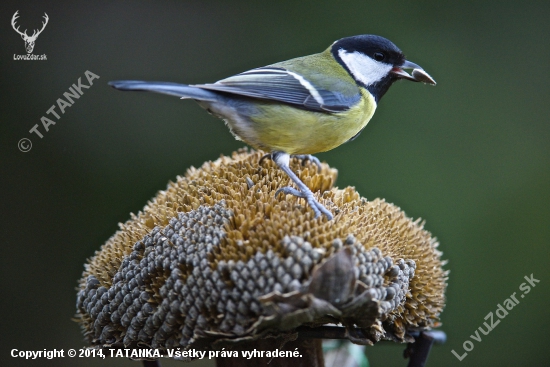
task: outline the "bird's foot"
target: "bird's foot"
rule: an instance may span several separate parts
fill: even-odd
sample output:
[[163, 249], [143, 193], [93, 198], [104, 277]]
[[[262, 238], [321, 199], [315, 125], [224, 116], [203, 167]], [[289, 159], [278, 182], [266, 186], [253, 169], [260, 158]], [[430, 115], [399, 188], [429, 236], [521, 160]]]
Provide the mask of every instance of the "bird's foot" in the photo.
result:
[[309, 161], [317, 166], [317, 171], [320, 172], [322, 167], [321, 168], [321, 163], [319, 159], [312, 155], [308, 154], [301, 154], [299, 155], [291, 155], [291, 158], [296, 158], [302, 160], [302, 165], [306, 166], [305, 165], [306, 162]]
[[283, 187], [278, 189], [275, 193], [275, 197], [277, 197], [279, 193], [289, 194], [305, 199], [314, 212], [315, 214], [315, 218], [317, 218], [322, 214], [326, 216], [329, 221], [333, 219], [332, 213], [316, 200], [313, 194], [310, 190], [303, 192], [291, 187]]
[[[334, 219], [332, 213], [316, 200], [313, 193], [290, 168], [289, 163], [290, 159], [290, 155], [284, 152], [276, 151], [265, 155], [259, 161], [260, 165], [262, 161], [267, 158], [271, 159], [278, 165], [281, 170], [283, 170], [296, 185], [298, 189], [290, 187], [283, 187], [278, 189], [275, 194], [276, 197], [279, 193], [290, 194], [305, 199], [314, 212], [317, 219], [322, 214], [330, 220]], [[306, 159], [311, 161], [319, 167], [320, 167], [320, 161], [316, 158], [310, 155], [298, 155], [297, 157], [301, 159]]]
[[267, 159], [271, 160], [273, 159], [272, 154], [273, 153], [268, 153], [264, 155], [259, 159], [258, 164], [260, 166], [261, 166], [263, 161]]

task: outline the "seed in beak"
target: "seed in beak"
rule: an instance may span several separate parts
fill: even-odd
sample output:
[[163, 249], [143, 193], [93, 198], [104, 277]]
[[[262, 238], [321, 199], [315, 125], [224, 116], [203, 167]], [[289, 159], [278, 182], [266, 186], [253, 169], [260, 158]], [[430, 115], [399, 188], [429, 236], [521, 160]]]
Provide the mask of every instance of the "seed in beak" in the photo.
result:
[[417, 81], [432, 85], [436, 85], [436, 83], [434, 79], [422, 69], [413, 69], [412, 73], [412, 77]]

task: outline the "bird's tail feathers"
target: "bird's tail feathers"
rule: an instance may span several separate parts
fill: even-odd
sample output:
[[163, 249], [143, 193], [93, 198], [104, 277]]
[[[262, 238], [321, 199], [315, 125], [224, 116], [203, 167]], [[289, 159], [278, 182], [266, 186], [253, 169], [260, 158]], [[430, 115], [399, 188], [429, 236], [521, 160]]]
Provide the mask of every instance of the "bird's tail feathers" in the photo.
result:
[[166, 82], [154, 82], [140, 81], [123, 80], [119, 81], [110, 81], [108, 84], [116, 89], [124, 91], [147, 91], [164, 94], [185, 98], [194, 99], [204, 101], [216, 101], [218, 98], [216, 93], [211, 91], [206, 90], [192, 86], [182, 84]]

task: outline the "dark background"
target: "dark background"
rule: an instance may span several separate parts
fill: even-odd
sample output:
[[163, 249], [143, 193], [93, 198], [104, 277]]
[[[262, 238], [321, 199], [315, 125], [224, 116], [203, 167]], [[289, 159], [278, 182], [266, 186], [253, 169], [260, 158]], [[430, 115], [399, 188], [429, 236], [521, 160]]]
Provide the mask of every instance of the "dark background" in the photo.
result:
[[[254, 67], [322, 51], [338, 38], [365, 33], [379, 34], [393, 40], [411, 60], [423, 66], [438, 82], [436, 88], [409, 82], [396, 83], [381, 102], [375, 116], [358, 140], [318, 156], [339, 170], [338, 186], [354, 185], [366, 198], [381, 197], [402, 207], [409, 216], [426, 218], [426, 228], [439, 238], [450, 271], [447, 306], [441, 317], [449, 341], [433, 349], [428, 366], [499, 366], [504, 365], [541, 366], [549, 364], [548, 347], [550, 276], [549, 258], [550, 188], [549, 64], [550, 3], [546, 1], [359, 1], [180, 1], [148, 2], [10, 1], [0, 4], [1, 129], [1, 229], [1, 364], [20, 366], [139, 366], [134, 362], [119, 358], [110, 360], [70, 359], [26, 361], [9, 357], [10, 349], [28, 350], [81, 348], [85, 344], [77, 324], [70, 320], [75, 311], [76, 286], [85, 262], [132, 212], [138, 212], [155, 193], [192, 165], [196, 166], [244, 146], [230, 135], [223, 123], [205, 113], [191, 101], [144, 93], [120, 93], [105, 84], [114, 79], [145, 79], [192, 83], [211, 82]], [[484, 321], [484, 317], [518, 289], [527, 274], [541, 281], [489, 335], [474, 343], [475, 349], [460, 363], [451, 352], [464, 353], [462, 345]], [[86, 85], [86, 69], [100, 76], [48, 132], [41, 139], [28, 132], [52, 106], [80, 76]], [[47, 54], [47, 61], [13, 61], [13, 54], [25, 54], [23, 40], [11, 29], [10, 19], [19, 9], [21, 30], [39, 28], [45, 11], [51, 20], [37, 40], [34, 54]], [[405, 366], [401, 345], [377, 345], [366, 349], [372, 366]], [[16, 148], [21, 137], [31, 139], [34, 147], [26, 154]], [[177, 366], [181, 362], [163, 361], [164, 366]]]

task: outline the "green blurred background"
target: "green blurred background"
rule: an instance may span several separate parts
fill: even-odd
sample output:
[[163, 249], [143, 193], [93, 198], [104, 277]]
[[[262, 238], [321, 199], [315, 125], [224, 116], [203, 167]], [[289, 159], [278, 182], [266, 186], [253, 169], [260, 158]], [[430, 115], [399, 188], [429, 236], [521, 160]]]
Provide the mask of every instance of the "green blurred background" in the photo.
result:
[[[162, 2], [8, 1], [0, 4], [1, 125], [1, 291], [1, 365], [22, 366], [140, 366], [128, 360], [63, 359], [27, 361], [8, 357], [11, 349], [29, 350], [78, 348], [85, 345], [78, 325], [70, 320], [75, 311], [76, 285], [86, 259], [126, 220], [179, 173], [240, 148], [222, 122], [210, 116], [192, 102], [153, 94], [116, 92], [105, 84], [112, 79], [145, 79], [192, 83], [211, 82], [251, 68], [321, 51], [340, 37], [368, 33], [383, 35], [396, 43], [409, 59], [423, 66], [438, 82], [436, 88], [408, 82], [397, 83], [382, 100], [375, 116], [358, 140], [317, 156], [339, 170], [338, 187], [354, 186], [369, 200], [380, 196], [404, 209], [409, 216], [425, 218], [427, 229], [437, 236], [451, 271], [442, 328], [449, 335], [446, 345], [434, 347], [427, 366], [549, 366], [548, 343], [550, 288], [550, 189], [550, 130], [549, 119], [550, 1], [354, 1], [166, 1]], [[541, 282], [461, 361], [450, 352], [464, 353], [463, 344], [485, 320], [531, 273]], [[100, 77], [46, 134], [42, 139], [28, 132], [77, 79], [88, 69]], [[13, 61], [13, 54], [25, 54], [22, 40], [11, 28], [10, 19], [17, 9], [21, 28], [39, 28], [45, 11], [51, 20], [37, 40], [34, 54], [47, 54], [47, 61]], [[372, 366], [405, 366], [402, 345], [380, 344], [366, 349]], [[22, 138], [32, 139], [32, 151], [21, 153], [16, 144]], [[183, 365], [173, 361], [162, 361], [165, 366]]]

